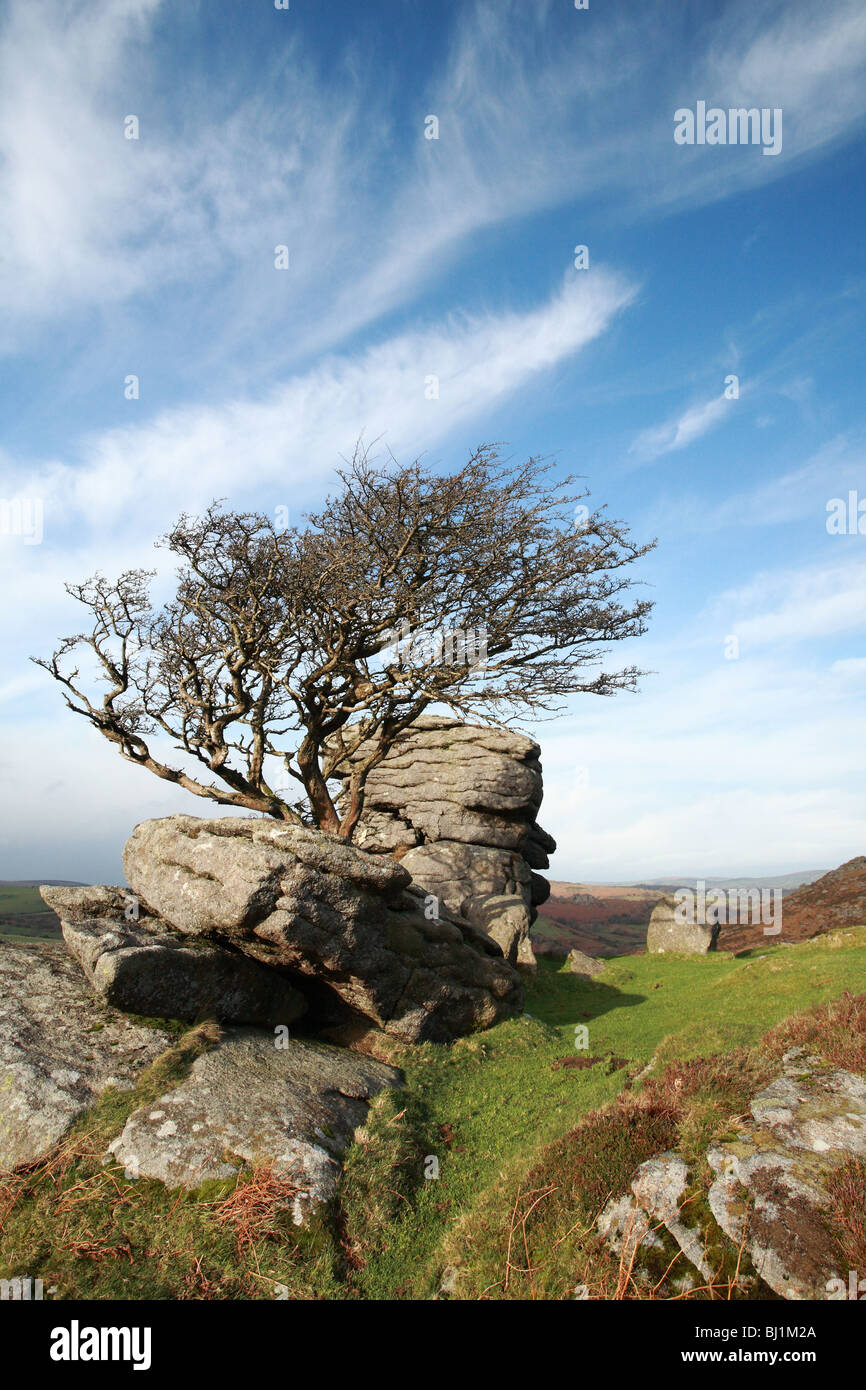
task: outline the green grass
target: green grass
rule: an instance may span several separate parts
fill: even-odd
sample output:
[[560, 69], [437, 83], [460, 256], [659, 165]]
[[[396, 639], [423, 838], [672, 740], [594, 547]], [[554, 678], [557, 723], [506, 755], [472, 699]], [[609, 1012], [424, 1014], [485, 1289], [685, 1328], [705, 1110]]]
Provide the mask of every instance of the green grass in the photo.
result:
[[62, 933], [55, 917], [51, 914], [27, 914], [26, 918], [20, 917], [12, 921], [0, 921], [0, 940], [20, 944], [28, 942], [52, 941], [56, 942], [62, 939]]
[[46, 911], [46, 905], [40, 895], [37, 887], [17, 886], [0, 887], [0, 915], [40, 912]]
[[[528, 990], [528, 1014], [447, 1047], [398, 1047], [394, 1060], [406, 1071], [406, 1089], [380, 1095], [347, 1158], [339, 1205], [300, 1233], [277, 1204], [263, 1226], [236, 1221], [235, 1207], [214, 1205], [231, 1196], [235, 1180], [191, 1194], [167, 1193], [157, 1182], [129, 1182], [115, 1164], [102, 1165], [102, 1153], [130, 1110], [183, 1073], [202, 1041], [195, 1032], [144, 1075], [136, 1092], [108, 1094], [72, 1136], [82, 1150], [60, 1171], [56, 1158], [8, 1184], [6, 1221], [0, 1187], [0, 1277], [27, 1273], [58, 1289], [58, 1297], [272, 1297], [278, 1283], [294, 1298], [434, 1298], [446, 1266], [458, 1270], [457, 1297], [569, 1297], [588, 1256], [584, 1227], [609, 1173], [614, 1183], [673, 1132], [661, 1091], [657, 1113], [637, 1114], [638, 1074], [655, 1058], [651, 1079], [676, 1062], [694, 1099], [677, 1121], [681, 1139], [695, 1151], [726, 1123], [742, 1101], [735, 1079], [745, 1050], [725, 1065], [681, 1067], [687, 1060], [749, 1049], [773, 1024], [863, 986], [866, 968], [866, 928], [854, 928], [795, 946], [772, 943], [743, 957], [634, 956], [610, 961], [602, 978], [589, 982], [545, 958]], [[505, 1269], [506, 1240], [528, 1228], [549, 1244], [544, 1270], [532, 1284]], [[595, 1119], [593, 1144], [570, 1138], [585, 1117], [614, 1102], [626, 1090], [627, 1125]], [[578, 1169], [588, 1179], [557, 1215], [549, 1194], [524, 1221], [532, 1190], [563, 1186]], [[247, 1211], [268, 1175], [241, 1172], [236, 1205]], [[588, 1028], [588, 1051], [575, 1049], [575, 1026]], [[600, 1060], [588, 1067], [554, 1065], [587, 1055]], [[579, 1229], [566, 1239], [562, 1224], [569, 1212]], [[439, 1162], [439, 1178], [425, 1179], [433, 1158]]]
[[43, 901], [36, 887], [8, 885], [0, 888], [0, 940], [16, 941], [22, 943], [31, 940], [57, 940], [61, 937], [60, 925], [56, 916]]

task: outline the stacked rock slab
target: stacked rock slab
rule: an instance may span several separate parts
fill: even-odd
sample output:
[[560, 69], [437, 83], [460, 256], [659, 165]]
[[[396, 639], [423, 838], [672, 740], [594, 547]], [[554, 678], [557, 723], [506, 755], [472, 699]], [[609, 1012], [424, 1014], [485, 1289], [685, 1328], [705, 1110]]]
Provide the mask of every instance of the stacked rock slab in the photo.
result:
[[307, 1012], [306, 1000], [287, 978], [238, 952], [207, 941], [189, 941], [122, 888], [47, 886], [40, 890], [44, 901], [58, 914], [67, 948], [78, 961], [92, 987], [113, 1007], [130, 1013], [188, 1021], [210, 1016], [221, 1023], [269, 1026], [288, 1025]]
[[425, 898], [403, 866], [309, 827], [238, 817], [209, 820], [179, 815], [140, 823], [127, 843], [122, 861], [130, 887], [143, 906], [179, 934], [230, 949], [282, 973], [309, 1003], [312, 1023], [364, 1021], [409, 1042], [445, 1042], [489, 1025], [522, 1009], [523, 993], [519, 977], [489, 937], [466, 921], [425, 911]]
[[[536, 823], [543, 792], [539, 746], [526, 736], [496, 728], [470, 725], [447, 717], [423, 716], [398, 738], [388, 755], [367, 777], [364, 810], [353, 841], [365, 850], [395, 857], [422, 889], [497, 941], [510, 964], [531, 969], [536, 963], [530, 940], [530, 928], [540, 904], [549, 896], [549, 884], [536, 870], [547, 867], [556, 842]], [[369, 750], [364, 743], [353, 750], [347, 740], [341, 773]]]

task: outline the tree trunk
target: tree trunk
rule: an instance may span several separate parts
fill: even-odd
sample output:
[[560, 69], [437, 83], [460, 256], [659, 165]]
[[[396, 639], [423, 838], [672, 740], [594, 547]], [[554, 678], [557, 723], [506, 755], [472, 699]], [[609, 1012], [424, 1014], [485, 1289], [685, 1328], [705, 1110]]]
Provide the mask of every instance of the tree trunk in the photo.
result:
[[339, 827], [340, 836], [350, 841], [360, 816], [364, 801], [363, 792], [358, 778], [354, 775], [350, 781], [349, 800], [348, 807]]
[[318, 745], [308, 734], [304, 739], [297, 753], [297, 762], [310, 803], [314, 819], [318, 828], [329, 834], [341, 835], [340, 820], [321, 771], [318, 756]]

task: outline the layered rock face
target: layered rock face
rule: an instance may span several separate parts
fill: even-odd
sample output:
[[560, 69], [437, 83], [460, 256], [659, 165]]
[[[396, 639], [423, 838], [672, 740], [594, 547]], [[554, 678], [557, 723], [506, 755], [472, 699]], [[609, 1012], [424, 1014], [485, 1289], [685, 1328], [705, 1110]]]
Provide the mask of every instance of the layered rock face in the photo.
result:
[[316, 1019], [360, 1018], [406, 1041], [447, 1041], [488, 1025], [522, 1008], [522, 985], [495, 942], [469, 923], [432, 910], [404, 867], [310, 828], [236, 817], [207, 820], [180, 815], [139, 824], [124, 849], [124, 868], [133, 892], [147, 909], [180, 934], [221, 944], [282, 972], [305, 997]]
[[119, 1010], [153, 1019], [216, 1020], [220, 1027], [183, 1082], [133, 1112], [108, 1149], [130, 1175], [193, 1188], [209, 1177], [229, 1176], [246, 1165], [265, 1165], [286, 1181], [296, 1222], [304, 1220], [312, 1206], [333, 1196], [345, 1150], [376, 1092], [403, 1081], [394, 1067], [322, 1041], [322, 1032], [369, 1036], [375, 1028], [406, 1042], [449, 1042], [523, 1008], [523, 982], [488, 934], [432, 905], [401, 865], [310, 828], [248, 818], [202, 819], [180, 815], [138, 825], [123, 852], [129, 887], [43, 887], [42, 896], [60, 918], [66, 947], [0, 947], [0, 1060], [8, 1078], [0, 1091], [0, 1173], [40, 1158], [107, 1086], [134, 1086], [142, 1070], [168, 1049], [172, 1033], [125, 1018]]
[[[510, 964], [532, 968], [535, 964], [529, 933], [539, 905], [549, 896], [549, 884], [536, 870], [547, 867], [556, 842], [540, 828], [536, 819], [543, 793], [539, 746], [526, 736], [499, 729], [468, 725], [454, 719], [425, 715], [398, 739], [386, 759], [368, 775], [365, 806], [353, 841], [367, 852], [395, 857], [422, 889], [497, 941]], [[346, 752], [346, 763], [368, 751], [364, 744]]]
[[[422, 750], [401, 748], [375, 787], [360, 847], [307, 827], [236, 816], [210, 820], [181, 815], [140, 823], [124, 848], [124, 866], [130, 888], [44, 886], [42, 896], [61, 921], [67, 953], [56, 947], [0, 950], [7, 1008], [0, 1003], [0, 1055], [9, 1075], [0, 1095], [0, 1172], [41, 1157], [108, 1085], [129, 1087], [171, 1043], [172, 1033], [139, 1020], [215, 1020], [219, 1027], [183, 1082], [131, 1114], [109, 1151], [134, 1176], [189, 1186], [262, 1163], [287, 1180], [296, 1221], [334, 1192], [343, 1153], [375, 1093], [403, 1080], [393, 1068], [322, 1040], [335, 1035], [375, 1050], [375, 1029], [408, 1043], [450, 1042], [523, 1008], [523, 983], [512, 962], [527, 960], [529, 922], [548, 887], [536, 872], [554, 843], [534, 823], [542, 789], [537, 747], [527, 739], [428, 720], [417, 733]], [[62, 1063], [58, 1063], [57, 1018], [63, 1018]]]
[[122, 888], [96, 887], [42, 887], [42, 897], [60, 917], [64, 941], [94, 989], [114, 1008], [145, 1016], [191, 1021], [210, 1016], [224, 1024], [287, 1025], [304, 1015], [307, 1007], [304, 997], [285, 977], [238, 952], [201, 940], [191, 943]]

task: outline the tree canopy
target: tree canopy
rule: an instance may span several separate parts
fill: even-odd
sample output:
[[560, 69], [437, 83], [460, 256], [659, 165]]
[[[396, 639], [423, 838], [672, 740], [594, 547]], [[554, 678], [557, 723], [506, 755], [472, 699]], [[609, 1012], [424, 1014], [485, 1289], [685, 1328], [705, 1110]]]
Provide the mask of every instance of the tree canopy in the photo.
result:
[[[286, 820], [302, 820], [349, 840], [362, 810], [367, 777], [400, 735], [431, 705], [494, 725], [551, 716], [575, 692], [605, 695], [636, 688], [639, 668], [602, 669], [609, 644], [644, 633], [651, 602], [627, 594], [636, 582], [627, 569], [656, 543], [639, 544], [602, 509], [590, 512], [572, 477], [550, 481], [551, 464], [534, 458], [520, 465], [505, 464], [493, 444], [477, 448], [459, 471], [439, 476], [420, 463], [379, 465], [361, 447], [338, 473], [339, 486], [302, 526], [279, 528], [266, 513], [234, 511], [215, 501], [199, 518], [183, 515], [161, 541], [180, 561], [174, 597], [156, 609], [148, 596], [155, 571], [129, 570], [112, 583], [99, 574], [66, 588], [90, 612], [91, 629], [65, 638], [51, 658], [36, 660], [63, 686], [67, 704], [117, 746], [122, 756], [198, 796]], [[155, 745], [168, 735], [184, 759], [167, 762]], [[348, 758], [346, 750], [364, 743], [364, 757]], [[340, 774], [347, 778], [344, 795], [335, 786]]]

